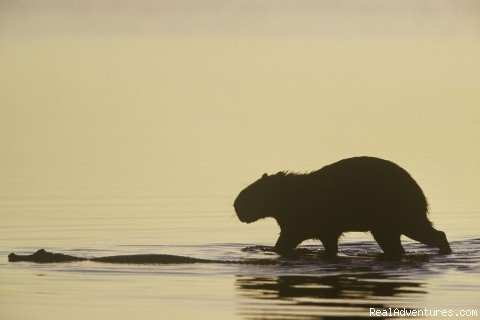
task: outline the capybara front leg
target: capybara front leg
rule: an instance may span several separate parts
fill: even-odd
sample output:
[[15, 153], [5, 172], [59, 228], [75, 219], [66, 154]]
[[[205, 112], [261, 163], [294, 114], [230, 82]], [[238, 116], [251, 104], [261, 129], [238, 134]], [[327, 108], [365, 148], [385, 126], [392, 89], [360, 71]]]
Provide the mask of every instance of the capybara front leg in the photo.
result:
[[278, 239], [275, 245], [275, 252], [276, 252], [281, 255], [286, 255], [292, 252], [303, 240], [296, 237], [290, 232], [289, 232], [282, 230]]
[[330, 256], [335, 256], [338, 252], [338, 239], [340, 235], [337, 233], [333, 233], [329, 234], [324, 234], [320, 239], [324, 247], [325, 251], [326, 254]]
[[444, 232], [434, 229], [430, 224], [426, 224], [422, 227], [417, 227], [404, 233], [407, 236], [412, 239], [433, 247], [436, 247], [440, 249], [440, 253], [445, 254], [450, 254], [452, 251], [449, 244]]
[[372, 231], [373, 236], [383, 251], [387, 255], [396, 256], [400, 255], [405, 254], [405, 251], [401, 244], [400, 238], [401, 234], [397, 232], [389, 230], [382, 229], [380, 230], [376, 230]]

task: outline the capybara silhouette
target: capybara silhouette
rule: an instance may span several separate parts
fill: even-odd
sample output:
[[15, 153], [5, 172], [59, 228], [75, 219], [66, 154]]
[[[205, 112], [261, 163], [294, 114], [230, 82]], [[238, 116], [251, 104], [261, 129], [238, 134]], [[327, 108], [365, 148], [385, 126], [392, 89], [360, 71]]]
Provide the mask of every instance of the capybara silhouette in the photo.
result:
[[386, 255], [398, 255], [406, 253], [400, 242], [401, 234], [427, 245], [439, 248], [442, 254], [452, 253], [444, 231], [435, 230], [427, 217], [428, 204], [425, 196], [418, 184], [405, 170], [393, 162], [373, 157], [355, 157], [339, 161], [307, 174], [282, 172], [272, 175], [265, 174], [258, 180], [240, 192], [234, 203], [234, 207], [240, 221], [250, 223], [266, 217], [274, 217], [282, 230], [274, 248], [280, 254], [288, 254], [303, 241], [309, 239], [320, 239], [328, 255], [336, 255], [338, 248], [338, 240], [342, 233], [350, 231], [370, 231]]

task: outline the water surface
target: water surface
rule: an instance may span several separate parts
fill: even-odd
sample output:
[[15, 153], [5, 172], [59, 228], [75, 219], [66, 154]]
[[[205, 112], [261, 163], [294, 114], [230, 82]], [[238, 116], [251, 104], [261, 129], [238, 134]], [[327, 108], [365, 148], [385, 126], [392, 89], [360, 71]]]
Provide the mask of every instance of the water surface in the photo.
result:
[[[343, 238], [338, 258], [324, 258], [321, 244], [313, 241], [303, 244], [295, 257], [281, 258], [271, 251], [278, 230], [273, 221], [264, 221], [250, 225], [241, 224], [234, 215], [230, 197], [218, 195], [209, 197], [121, 198], [69, 198], [3, 199], [1, 203], [2, 227], [0, 255], [0, 303], [5, 319], [30, 319], [33, 314], [38, 319], [94, 319], [138, 317], [152, 319], [177, 317], [202, 319], [221, 318], [256, 319], [308, 319], [326, 317], [368, 317], [369, 308], [458, 308], [478, 309], [480, 298], [480, 238], [475, 237], [476, 228], [468, 223], [471, 212], [447, 212], [430, 214], [439, 229], [447, 232], [454, 254], [444, 256], [421, 244], [403, 238], [404, 247], [408, 253], [401, 261], [387, 261], [382, 258], [379, 247], [368, 234], [352, 233]], [[7, 253], [29, 254], [40, 248], [85, 257], [143, 253], [172, 254], [213, 260], [249, 262], [251, 264], [201, 264], [161, 265], [107, 264], [89, 261], [47, 264], [25, 262], [7, 263]], [[257, 260], [273, 262], [269, 264], [256, 264]]]

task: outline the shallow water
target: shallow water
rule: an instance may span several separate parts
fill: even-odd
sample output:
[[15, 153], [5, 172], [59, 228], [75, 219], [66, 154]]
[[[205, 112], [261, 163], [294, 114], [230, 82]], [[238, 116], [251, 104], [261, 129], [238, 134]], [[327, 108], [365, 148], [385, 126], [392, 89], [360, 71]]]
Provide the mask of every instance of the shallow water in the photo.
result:
[[[85, 319], [128, 318], [137, 317], [145, 319], [171, 318], [306, 319], [326, 317], [368, 317], [369, 307], [390, 308], [480, 309], [480, 241], [472, 222], [477, 214], [470, 212], [432, 213], [431, 217], [438, 228], [447, 232], [454, 254], [444, 256], [423, 245], [403, 239], [404, 246], [408, 253], [401, 261], [384, 261], [377, 245], [368, 234], [358, 233], [349, 234], [342, 240], [339, 257], [333, 259], [324, 257], [322, 245], [313, 241], [303, 244], [294, 258], [281, 258], [271, 251], [278, 230], [274, 222], [266, 220], [250, 225], [241, 224], [234, 215], [229, 197], [219, 195], [210, 197], [124, 198], [42, 198], [30, 199], [10, 198], [1, 200], [0, 277], [2, 319]], [[251, 262], [244, 264], [115, 265], [89, 261], [46, 264], [26, 262], [9, 263], [6, 256], [11, 252], [29, 255], [40, 248], [85, 257], [142, 253], [172, 254], [207, 259]], [[259, 260], [273, 264], [256, 264]]]

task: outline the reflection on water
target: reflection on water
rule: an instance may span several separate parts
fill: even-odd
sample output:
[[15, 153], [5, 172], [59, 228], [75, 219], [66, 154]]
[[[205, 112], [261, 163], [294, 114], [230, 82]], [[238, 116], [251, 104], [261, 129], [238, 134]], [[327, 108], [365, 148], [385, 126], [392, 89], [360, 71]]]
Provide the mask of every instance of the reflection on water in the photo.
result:
[[[428, 304], [429, 296], [433, 293], [438, 294], [431, 285], [432, 279], [446, 276], [450, 279], [455, 278], [456, 287], [450, 289], [452, 293], [456, 291], [461, 295], [468, 287], [458, 284], [467, 279], [471, 290], [479, 287], [471, 278], [470, 273], [477, 273], [480, 268], [480, 238], [461, 241], [451, 241], [454, 253], [450, 255], [440, 255], [430, 248], [414, 243], [404, 245], [408, 253], [399, 261], [388, 261], [381, 255], [373, 242], [362, 242], [346, 244], [339, 257], [331, 258], [323, 256], [323, 250], [313, 246], [305, 246], [297, 250], [296, 256], [286, 259], [282, 259], [283, 267], [266, 273], [252, 276], [245, 272], [236, 277], [235, 286], [239, 299], [238, 307], [240, 315], [247, 319], [293, 319], [365, 318], [369, 316], [370, 308], [396, 308], [403, 309], [422, 308]], [[262, 252], [269, 252], [274, 248], [266, 246], [245, 247], [243, 251], [253, 255], [258, 255]], [[446, 300], [434, 303], [445, 307]], [[465, 302], [467, 307], [472, 307], [472, 302]], [[458, 307], [458, 301], [453, 305]]]
[[401, 277], [383, 274], [370, 273], [368, 274], [342, 274], [323, 276], [300, 276], [255, 277], [241, 276], [236, 278], [236, 287], [240, 295], [245, 301], [241, 306], [241, 313], [245, 318], [254, 319], [270, 319], [287, 318], [310, 319], [320, 315], [331, 317], [344, 317], [348, 316], [367, 317], [369, 308], [398, 308], [409, 307], [401, 304], [412, 299], [420, 299], [427, 293], [424, 287], [425, 283], [418, 281], [402, 279]]

